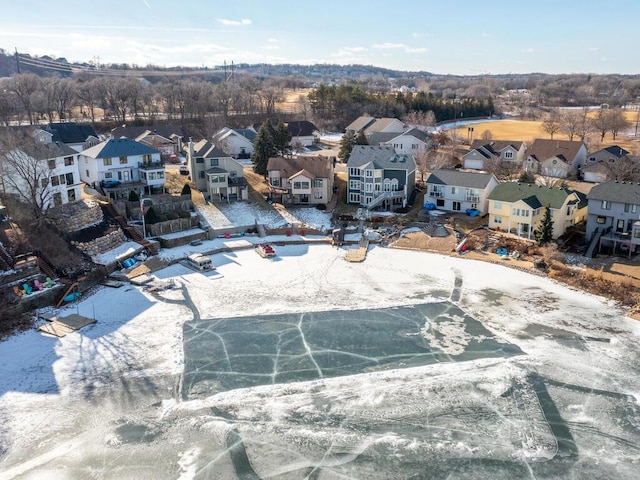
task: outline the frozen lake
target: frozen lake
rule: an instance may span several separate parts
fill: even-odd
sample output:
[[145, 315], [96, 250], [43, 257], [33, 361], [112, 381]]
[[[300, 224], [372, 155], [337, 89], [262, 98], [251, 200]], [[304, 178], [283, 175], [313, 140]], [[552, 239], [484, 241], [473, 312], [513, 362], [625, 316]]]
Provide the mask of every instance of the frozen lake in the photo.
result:
[[101, 288], [58, 315], [77, 313], [98, 318], [96, 324], [59, 340], [30, 331], [0, 343], [0, 478], [5, 479], [327, 479], [463, 479], [602, 478], [635, 479], [640, 465], [640, 367], [637, 360], [640, 327], [610, 302], [563, 287], [547, 279], [492, 264], [423, 253], [372, 247], [362, 265], [344, 262], [345, 250], [322, 245], [277, 246], [278, 257], [267, 261], [251, 250], [215, 254], [216, 274], [203, 275], [176, 264], [154, 274], [162, 282], [173, 279], [177, 288], [153, 291], [139, 287]]

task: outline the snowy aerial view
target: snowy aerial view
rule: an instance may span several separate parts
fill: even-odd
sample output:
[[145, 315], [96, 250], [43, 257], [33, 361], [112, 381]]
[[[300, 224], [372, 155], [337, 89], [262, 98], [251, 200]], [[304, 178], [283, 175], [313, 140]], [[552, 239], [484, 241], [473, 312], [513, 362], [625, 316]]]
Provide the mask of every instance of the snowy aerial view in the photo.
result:
[[59, 339], [31, 330], [0, 343], [2, 377], [0, 399], [0, 470], [2, 479], [449, 479], [567, 479], [636, 479], [640, 468], [640, 382], [638, 356], [640, 325], [609, 301], [567, 288], [543, 277], [492, 264], [428, 253], [371, 246], [364, 263], [345, 262], [346, 249], [315, 244], [279, 245], [275, 258], [261, 258], [251, 247], [212, 255], [215, 271], [195, 272], [178, 263], [154, 272], [154, 281], [146, 286], [101, 287], [65, 309], [48, 312], [61, 316], [76, 313], [97, 319], [97, 323]]

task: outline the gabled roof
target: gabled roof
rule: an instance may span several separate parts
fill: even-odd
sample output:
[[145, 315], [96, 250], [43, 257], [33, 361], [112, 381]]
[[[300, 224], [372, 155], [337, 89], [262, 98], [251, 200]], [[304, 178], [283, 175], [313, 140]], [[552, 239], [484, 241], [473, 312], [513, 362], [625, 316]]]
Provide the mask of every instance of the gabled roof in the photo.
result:
[[489, 173], [483, 173], [463, 172], [456, 170], [436, 170], [430, 174], [426, 181], [427, 184], [431, 184], [464, 187], [478, 189], [485, 189], [493, 177], [495, 179], [494, 175]]
[[311, 178], [312, 179], [316, 177], [312, 174], [306, 169], [303, 169], [295, 173], [289, 177], [290, 179], [299, 176], [303, 176], [307, 178]]
[[395, 118], [391, 118], [385, 117], [387, 118], [382, 118], [376, 119], [374, 123], [365, 128], [365, 132], [370, 133], [377, 132], [385, 130], [388, 126], [396, 122], [399, 122], [399, 120]]
[[80, 152], [84, 155], [93, 158], [114, 158], [122, 156], [132, 156], [150, 154], [159, 154], [159, 151], [144, 144], [128, 138], [113, 138]]
[[492, 140], [490, 141], [482, 139], [476, 139], [472, 141], [470, 147], [470, 151], [479, 149], [483, 148], [490, 152], [500, 152], [505, 148], [511, 146], [517, 151], [521, 148], [523, 143], [522, 141], [500, 140]]
[[172, 135], [176, 135], [182, 138], [183, 134], [182, 128], [180, 126], [172, 125], [156, 125], [152, 126], [123, 126], [114, 128], [111, 132], [111, 138], [119, 138], [124, 137], [134, 139], [147, 131], [160, 135], [166, 138], [171, 138]]
[[590, 154], [593, 155], [599, 152], [606, 152], [618, 158], [620, 158], [624, 156], [629, 154], [629, 152], [621, 147], [616, 145], [612, 145], [614, 146], [609, 146], [594, 152]]
[[374, 123], [376, 119], [374, 117], [366, 116], [360, 116], [350, 124], [344, 129], [357, 132], [365, 129], [369, 126]]
[[587, 196], [588, 200], [605, 200], [616, 203], [640, 204], [640, 183], [613, 181], [609, 181], [593, 186]]
[[53, 141], [59, 141], [66, 144], [72, 144], [83, 143], [90, 137], [100, 138], [91, 124], [77, 124], [73, 122], [67, 122], [65, 123], [50, 123], [44, 129], [53, 135]]
[[528, 184], [516, 182], [506, 182], [500, 184], [489, 194], [488, 199], [495, 201], [500, 201], [508, 203], [513, 203], [522, 200], [533, 208], [540, 208], [549, 205], [553, 209], [561, 209], [568, 197], [576, 192], [565, 188], [549, 187], [536, 184]]
[[532, 157], [541, 162], [554, 157], [560, 158], [564, 160], [572, 161], [577, 155], [579, 151], [585, 145], [579, 141], [540, 139], [535, 139], [534, 141], [527, 151], [527, 155]]
[[251, 128], [241, 129], [233, 129], [226, 127], [215, 133], [212, 137], [214, 143], [223, 141], [225, 139], [231, 136], [238, 137], [243, 139], [252, 144], [254, 141], [257, 135], [256, 131]]
[[318, 130], [315, 125], [311, 122], [305, 120], [301, 121], [297, 121], [287, 122], [286, 126], [288, 130], [292, 137], [311, 136]]
[[203, 139], [193, 145], [194, 157], [211, 158], [215, 158], [228, 157], [228, 154], [227, 154], [205, 139]]
[[267, 171], [279, 171], [282, 178], [289, 178], [303, 171], [311, 178], [328, 178], [332, 173], [332, 168], [333, 163], [328, 157], [320, 156], [311, 157], [299, 156], [297, 157], [274, 157], [269, 159], [267, 166]]
[[248, 139], [252, 144], [254, 142], [257, 135], [257, 133], [254, 129], [250, 128], [245, 128], [243, 129], [235, 129], [234, 131]]
[[411, 171], [415, 170], [416, 165], [414, 159], [409, 155], [398, 155], [392, 147], [385, 146], [355, 145], [350, 155], [347, 163], [347, 167], [361, 168], [366, 164], [371, 162], [376, 169], [398, 169]]
[[380, 146], [380, 144], [389, 142], [399, 135], [395, 132], [372, 132], [367, 138], [368, 144], [372, 146]]

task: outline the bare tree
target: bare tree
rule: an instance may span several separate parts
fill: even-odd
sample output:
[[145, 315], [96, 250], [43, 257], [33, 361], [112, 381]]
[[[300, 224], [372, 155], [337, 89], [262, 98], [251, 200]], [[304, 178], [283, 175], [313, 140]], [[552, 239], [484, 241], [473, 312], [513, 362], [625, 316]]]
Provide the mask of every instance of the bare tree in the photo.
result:
[[429, 128], [434, 126], [436, 122], [436, 118], [432, 110], [426, 112], [413, 110], [407, 113], [403, 118], [403, 122], [422, 131], [426, 132]]
[[41, 89], [41, 78], [34, 74], [27, 73], [14, 75], [8, 85], [9, 91], [16, 95], [16, 96], [26, 112], [30, 124], [33, 125], [35, 120], [33, 105], [35, 94]]
[[491, 131], [487, 129], [488, 130], [484, 130], [481, 136], [482, 140], [487, 140], [485, 141], [492, 140], [493, 136]]
[[494, 157], [486, 161], [485, 160], [484, 168], [487, 172], [492, 173], [499, 181], [503, 182], [512, 180], [520, 175], [522, 171], [522, 166], [516, 162], [512, 161], [505, 161], [498, 157]]
[[602, 142], [606, 134], [609, 130], [610, 126], [607, 112], [609, 110], [601, 108], [602, 109], [597, 110], [596, 114], [590, 118], [590, 124], [594, 131], [598, 132], [600, 135], [600, 141]]
[[15, 98], [12, 93], [3, 88], [0, 83], [0, 120], [5, 126], [9, 126], [10, 121], [12, 117], [15, 113], [15, 104], [14, 100]]
[[581, 126], [584, 122], [585, 117], [582, 111], [576, 110], [569, 110], [562, 113], [560, 117], [560, 126], [559, 131], [563, 133], [568, 137], [569, 141], [573, 141], [574, 137], [578, 136]]
[[620, 131], [630, 127], [631, 123], [627, 119], [623, 110], [618, 108], [614, 108], [616, 109], [609, 110], [608, 116], [609, 124], [609, 130], [611, 131], [614, 141]]
[[58, 156], [51, 150], [57, 148], [56, 144], [44, 144], [36, 142], [29, 132], [13, 132], [8, 130], [2, 133], [0, 140], [0, 170], [4, 183], [5, 193], [10, 194], [21, 203], [28, 205], [37, 220], [45, 216], [45, 209], [51, 201], [52, 192], [49, 186], [49, 177], [52, 169], [47, 160]]
[[628, 181], [639, 182], [640, 180], [640, 158], [636, 156], [627, 155], [613, 161], [605, 163], [608, 173], [608, 180]]
[[558, 109], [555, 108], [550, 111], [547, 114], [541, 125], [541, 129], [545, 132], [549, 134], [551, 139], [553, 139], [554, 135], [561, 130], [561, 117], [560, 113]]

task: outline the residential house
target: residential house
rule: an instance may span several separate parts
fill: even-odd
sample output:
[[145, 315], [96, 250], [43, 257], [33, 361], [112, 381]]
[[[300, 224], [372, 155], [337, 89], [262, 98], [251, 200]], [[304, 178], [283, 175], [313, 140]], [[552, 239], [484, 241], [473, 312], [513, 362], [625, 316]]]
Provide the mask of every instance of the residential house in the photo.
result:
[[631, 160], [628, 151], [618, 146], [610, 146], [591, 153], [588, 156], [582, 171], [582, 179], [587, 182], [598, 183], [613, 179], [614, 173], [623, 162]]
[[436, 170], [430, 174], [426, 181], [426, 192], [424, 198], [425, 207], [429, 202], [440, 210], [456, 212], [465, 211], [469, 209], [478, 210], [482, 216], [487, 213], [487, 197], [499, 183], [494, 174], [474, 172], [465, 172], [457, 170]]
[[399, 134], [396, 132], [375, 132], [370, 135], [368, 139], [369, 145], [386, 146], [394, 148], [395, 152], [399, 154], [404, 154], [413, 156], [414, 160], [417, 160], [419, 156], [428, 150], [432, 144], [431, 139], [428, 134], [416, 128], [411, 127]]
[[548, 187], [537, 184], [528, 184], [517, 182], [506, 182], [498, 185], [488, 196], [489, 228], [511, 232], [528, 239], [533, 239], [535, 230], [539, 227], [548, 205], [553, 223], [553, 239], [557, 238], [564, 234], [568, 227], [582, 221], [586, 218], [587, 203], [584, 196], [575, 191], [566, 188]]
[[228, 127], [224, 127], [213, 135], [212, 142], [222, 151], [227, 155], [237, 159], [249, 159], [254, 150], [254, 143], [257, 133], [253, 128], [237, 129], [232, 129]]
[[527, 150], [524, 163], [524, 169], [532, 172], [551, 177], [563, 178], [579, 175], [585, 163], [587, 150], [585, 145], [580, 141], [557, 140], [543, 139], [535, 139], [531, 146]]
[[334, 192], [334, 171], [333, 162], [330, 158], [322, 156], [297, 156], [295, 157], [280, 157], [270, 158], [267, 165], [267, 171], [271, 198], [278, 203], [296, 205], [326, 205], [330, 202]]
[[81, 180], [91, 185], [108, 185], [109, 195], [113, 198], [126, 198], [131, 190], [140, 194], [162, 192], [165, 181], [165, 169], [164, 164], [161, 160], [159, 151], [134, 140], [122, 137], [124, 138], [112, 138], [81, 152], [79, 158], [79, 168]]
[[77, 124], [73, 122], [66, 122], [62, 123], [50, 123], [43, 129], [51, 134], [51, 141], [56, 142], [60, 142], [68, 146], [79, 153], [86, 149], [96, 145], [100, 142], [100, 137], [91, 124]]
[[630, 252], [635, 251], [640, 243], [640, 183], [613, 181], [609, 181], [594, 186], [587, 195], [589, 201], [586, 234], [587, 240], [592, 240], [595, 247], [595, 242], [610, 243], [614, 248], [621, 247]]
[[316, 126], [311, 122], [304, 120], [302, 121], [295, 121], [287, 122], [286, 126], [291, 136], [291, 146], [295, 148], [311, 146], [318, 141], [319, 136], [319, 132]]
[[198, 190], [202, 192], [209, 201], [218, 202], [222, 201], [226, 202], [248, 200], [248, 186], [243, 174], [243, 166], [236, 160], [207, 140], [203, 139], [197, 143], [189, 142], [187, 161], [191, 178]]
[[360, 205], [370, 209], [375, 207], [384, 210], [394, 211], [407, 205], [409, 198], [415, 187], [416, 163], [411, 155], [397, 154], [392, 147], [355, 145], [347, 162], [348, 175], [347, 196], [347, 203]]
[[387, 132], [397, 133], [399, 134], [405, 131], [406, 127], [403, 122], [395, 118], [375, 118], [367, 116], [361, 116], [346, 127], [345, 133], [352, 133], [356, 135], [362, 130], [367, 137], [374, 133]]
[[158, 125], [156, 126], [124, 126], [115, 128], [111, 132], [111, 138], [121, 138], [123, 137], [133, 139], [150, 147], [159, 151], [163, 159], [176, 159], [182, 153], [183, 147], [183, 135], [181, 127], [170, 125]]
[[60, 142], [49, 142], [41, 145], [30, 153], [20, 149], [16, 149], [6, 154], [5, 158], [0, 158], [1, 181], [3, 193], [16, 195], [24, 200], [35, 202], [40, 209], [44, 211], [51, 207], [57, 206], [81, 199], [82, 191], [78, 166], [78, 153], [70, 147]]
[[511, 162], [518, 166], [522, 166], [525, 156], [526, 147], [524, 142], [520, 141], [503, 140], [489, 141], [480, 139], [476, 139], [471, 143], [469, 152], [462, 156], [464, 169], [486, 170], [492, 163], [505, 162]]

